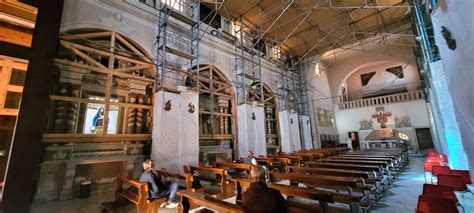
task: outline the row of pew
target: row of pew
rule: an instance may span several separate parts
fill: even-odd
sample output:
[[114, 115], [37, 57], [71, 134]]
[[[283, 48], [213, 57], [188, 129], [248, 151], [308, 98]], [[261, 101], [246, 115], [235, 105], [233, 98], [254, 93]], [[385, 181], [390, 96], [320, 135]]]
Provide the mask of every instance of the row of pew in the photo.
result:
[[[278, 190], [287, 197], [290, 207], [290, 212], [329, 212], [336, 208], [350, 212], [362, 212], [367, 210], [382, 197], [396, 177], [408, 163], [408, 155], [405, 149], [374, 149], [350, 152], [342, 148], [326, 148], [328, 149], [310, 150], [278, 155], [256, 158], [257, 162], [268, 169], [268, 186]], [[162, 170], [156, 171], [165, 178], [172, 178], [179, 181], [181, 190], [177, 193], [183, 198], [179, 207], [179, 212], [187, 212], [192, 209], [200, 206], [222, 212], [243, 212], [241, 201], [242, 192], [251, 184], [248, 176], [251, 166], [239, 161], [220, 163], [213, 163], [212, 167], [198, 166], [188, 166], [184, 168], [186, 175], [174, 174]], [[146, 185], [132, 180], [121, 179], [123, 184], [118, 186], [115, 202], [102, 204], [109, 212], [113, 212], [125, 202], [133, 202], [137, 207], [137, 212], [155, 212], [164, 200], [149, 201], [143, 198], [146, 193]], [[138, 193], [130, 193], [128, 186], [133, 186], [140, 189]], [[230, 202], [229, 198], [235, 197], [236, 202]]]

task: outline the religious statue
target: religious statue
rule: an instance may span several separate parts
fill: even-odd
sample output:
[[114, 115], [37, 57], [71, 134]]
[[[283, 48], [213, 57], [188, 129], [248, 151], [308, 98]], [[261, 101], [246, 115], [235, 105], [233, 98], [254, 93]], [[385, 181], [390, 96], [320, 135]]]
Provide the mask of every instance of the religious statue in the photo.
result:
[[372, 118], [376, 118], [378, 123], [380, 124], [381, 128], [386, 128], [386, 124], [388, 121], [387, 117], [391, 116], [391, 113], [389, 112], [385, 112], [385, 111], [384, 107], [376, 107], [376, 114], [374, 114], [373, 113]]
[[104, 108], [100, 107], [93, 119], [92, 123], [91, 132], [98, 134], [99, 134], [103, 133], [102, 124], [103, 126], [104, 114]]

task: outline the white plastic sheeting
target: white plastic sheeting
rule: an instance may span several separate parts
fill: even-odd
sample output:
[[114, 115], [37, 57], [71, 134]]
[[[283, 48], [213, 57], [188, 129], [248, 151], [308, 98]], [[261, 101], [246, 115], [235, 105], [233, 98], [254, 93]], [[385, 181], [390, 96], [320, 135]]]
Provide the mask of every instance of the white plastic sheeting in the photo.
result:
[[266, 156], [265, 124], [265, 116], [263, 107], [255, 106], [254, 105], [242, 104], [237, 107], [238, 113], [238, 143], [239, 157], [247, 157], [247, 150], [252, 150], [255, 154], [257, 156], [261, 155]]
[[468, 169], [466, 156], [462, 144], [462, 140], [456, 119], [450, 94], [449, 94], [441, 61], [438, 61], [430, 64], [430, 69], [432, 81], [431, 99], [434, 103], [433, 109], [435, 116], [435, 120], [438, 130], [439, 137], [441, 144], [441, 152], [447, 154], [449, 158], [448, 162], [451, 168], [456, 169]]
[[[198, 114], [198, 94], [193, 92], [185, 92], [178, 94], [160, 91], [155, 94], [155, 98], [153, 122], [152, 143], [151, 159], [154, 160], [157, 169], [165, 168], [171, 172], [182, 172], [182, 165], [198, 165], [199, 155], [199, 137]], [[188, 112], [190, 102], [195, 108], [193, 113]], [[171, 105], [169, 111], [164, 109], [168, 100]]]
[[282, 152], [290, 153], [294, 151], [298, 151], [301, 150], [301, 143], [298, 118], [298, 114], [296, 113], [291, 113], [287, 111], [280, 111], [279, 114], [280, 128], [281, 144]]
[[[474, 92], [473, 94], [474, 86], [472, 82], [474, 75], [473, 69], [474, 65], [474, 31], [474, 14], [471, 9], [474, 8], [474, 1], [455, 1], [439, 0], [438, 5], [432, 13], [432, 20], [434, 28], [436, 43], [440, 51], [448, 89], [453, 101], [453, 106], [457, 122], [462, 138], [464, 150], [470, 150], [467, 152], [471, 174], [474, 180], [474, 151]], [[452, 39], [456, 39], [457, 48], [454, 50], [448, 49], [447, 42], [443, 37], [441, 31], [442, 25], [450, 31]]]
[[300, 118], [300, 124], [302, 132], [301, 133], [302, 138], [303, 142], [303, 149], [310, 150], [308, 149], [313, 149], [312, 139], [311, 134], [311, 125], [309, 116], [305, 115], [301, 115]]
[[[181, 105], [180, 109], [181, 113], [180, 116], [181, 126], [179, 136], [179, 153], [178, 153], [180, 165], [179, 169], [183, 169], [182, 165], [190, 165], [197, 166], [199, 163], [199, 112], [199, 94], [195, 92], [189, 91], [187, 92], [181, 92]], [[193, 110], [189, 108], [194, 108], [194, 112], [189, 112]]]

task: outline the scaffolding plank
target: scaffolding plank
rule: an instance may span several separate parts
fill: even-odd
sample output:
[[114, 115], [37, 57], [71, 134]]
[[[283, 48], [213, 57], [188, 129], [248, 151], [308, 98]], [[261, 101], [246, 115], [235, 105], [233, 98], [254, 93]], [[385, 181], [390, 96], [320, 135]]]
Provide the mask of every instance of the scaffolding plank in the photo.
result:
[[253, 80], [257, 80], [257, 78], [253, 76], [246, 73], [240, 73], [237, 75], [242, 76], [246, 77], [245, 78]]
[[[193, 57], [191, 54], [172, 48], [171, 48], [167, 46], [166, 45], [165, 50], [166, 52], [182, 57], [190, 60], [194, 59], [194, 55]], [[163, 46], [159, 47], [162, 48], [162, 47]]]
[[197, 22], [191, 18], [173, 9], [168, 7], [169, 6], [164, 6], [163, 8], [163, 12], [169, 14], [170, 14], [170, 16], [180, 21], [189, 25], [193, 26], [197, 24]]

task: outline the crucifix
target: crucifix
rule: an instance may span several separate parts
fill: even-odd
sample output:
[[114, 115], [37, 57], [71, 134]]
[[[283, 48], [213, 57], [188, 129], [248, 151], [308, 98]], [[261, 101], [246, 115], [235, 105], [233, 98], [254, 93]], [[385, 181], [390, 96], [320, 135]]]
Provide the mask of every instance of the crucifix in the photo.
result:
[[376, 113], [372, 115], [372, 118], [376, 118], [378, 123], [380, 124], [381, 128], [386, 128], [387, 118], [387, 117], [391, 116], [391, 112], [385, 112], [385, 111], [384, 107], [376, 107]]

